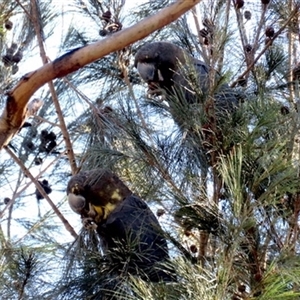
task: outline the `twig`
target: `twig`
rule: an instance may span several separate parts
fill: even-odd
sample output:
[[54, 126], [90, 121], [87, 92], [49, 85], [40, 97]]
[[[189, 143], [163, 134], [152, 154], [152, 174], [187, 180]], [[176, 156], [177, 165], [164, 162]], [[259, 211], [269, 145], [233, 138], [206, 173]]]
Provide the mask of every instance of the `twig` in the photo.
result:
[[21, 7], [27, 16], [29, 18], [30, 18], [30, 14], [24, 6], [23, 4], [22, 6], [22, 2], [21, 4], [19, 0], [16, 0], [17, 4]]
[[192, 13], [194, 22], [197, 32], [199, 43], [201, 47], [201, 53], [204, 60], [206, 64], [209, 64], [209, 59], [207, 55], [207, 53], [204, 48], [203, 38], [201, 37], [200, 32], [200, 28], [198, 15], [195, 7], [192, 8]]
[[13, 152], [7, 147], [4, 148], [13, 159], [20, 167], [24, 173], [33, 182], [38, 190], [41, 194], [47, 201], [53, 210], [60, 219], [64, 225], [65, 227], [71, 234], [74, 238], [77, 238], [77, 234], [74, 230], [73, 228], [65, 218], [56, 206], [45, 192], [43, 188], [30, 172]]
[[[280, 35], [290, 22], [293, 18], [298, 12], [298, 7], [299, 9], [298, 5], [292, 12], [289, 18], [288, 19], [280, 29], [275, 33], [273, 38], [268, 41], [263, 49], [252, 62], [247, 68], [239, 77], [240, 78], [241, 78], [248, 74], [252, 69], [256, 63], [260, 58], [268, 49], [276, 38]], [[238, 79], [231, 84], [231, 87], [235, 87], [238, 83]]]
[[[222, 26], [224, 31], [224, 37], [226, 38], [228, 34], [229, 23], [230, 15], [230, 0], [228, 0], [226, 1], [225, 18], [225, 24]], [[225, 43], [224, 41], [223, 41], [219, 51], [218, 52], [218, 59], [217, 70], [220, 74], [223, 68], [224, 62]]]
[[[70, 165], [72, 172], [72, 174], [76, 174], [77, 170], [76, 160], [75, 157], [70, 137], [64, 118], [62, 110], [60, 106], [53, 82], [49, 80], [48, 84], [49, 88], [55, 108], [58, 118], [60, 126], [61, 131], [66, 145], [66, 153], [69, 159]], [[41, 58], [44, 65], [48, 63], [47, 57], [44, 46], [43, 40], [41, 36], [42, 29], [39, 21], [37, 5], [36, 0], [31, 0], [32, 12], [34, 13], [30, 16], [35, 30], [36, 34], [40, 51]]]
[[137, 114], [138, 115], [143, 127], [145, 131], [146, 132], [147, 132], [149, 140], [153, 145], [154, 143], [150, 133], [148, 129], [148, 127], [142, 112], [140, 108], [137, 100], [133, 91], [132, 85], [130, 82], [126, 65], [124, 64], [123, 59], [121, 55], [118, 55], [118, 63], [119, 67], [121, 70], [124, 77], [124, 80], [128, 88], [130, 97], [133, 99], [135, 106]]
[[[32, 183], [30, 180], [24, 187], [14, 194], [14, 195], [11, 200], [1, 212], [0, 210], [0, 219], [3, 217], [6, 210], [6, 209], [10, 209], [14, 203], [15, 199], [19, 197]], [[59, 159], [61, 158], [61, 156], [65, 153], [62, 153], [62, 154], [58, 156], [42, 170], [40, 172], [38, 175], [39, 176], [34, 177], [36, 178], [36, 181], [41, 175], [42, 174]]]
[[[292, 67], [293, 63], [292, 60], [292, 56], [294, 40], [294, 36], [291, 28], [289, 28], [288, 33], [288, 57], [289, 69], [288, 78], [289, 82], [293, 82], [294, 80], [293, 75], [293, 71]], [[291, 103], [293, 103], [295, 107], [296, 106], [295, 91], [295, 86], [296, 85], [292, 84], [287, 87], [289, 87]], [[293, 5], [293, 1], [291, 0], [289, 0], [289, 2], [288, 6], [290, 11], [292, 10]], [[297, 107], [294, 108], [297, 110]]]

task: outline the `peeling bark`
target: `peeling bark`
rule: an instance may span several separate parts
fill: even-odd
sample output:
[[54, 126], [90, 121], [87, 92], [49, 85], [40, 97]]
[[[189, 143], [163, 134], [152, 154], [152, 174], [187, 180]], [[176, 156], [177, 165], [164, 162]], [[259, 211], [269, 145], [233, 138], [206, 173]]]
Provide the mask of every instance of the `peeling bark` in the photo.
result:
[[7, 103], [0, 119], [0, 149], [9, 143], [12, 138], [18, 131], [26, 119], [27, 105], [30, 98], [36, 91], [46, 83], [56, 78], [62, 77], [81, 68], [86, 65], [99, 59], [110, 53], [121, 49], [147, 36], [153, 32], [165, 26], [178, 18], [190, 9], [196, 4], [201, 2], [201, 0], [180, 0], [163, 9], [156, 14], [148, 17], [136, 24], [130, 27], [120, 31], [100, 41], [71, 51], [63, 55], [52, 62], [47, 64], [40, 68], [23, 76], [15, 88], [8, 92]]

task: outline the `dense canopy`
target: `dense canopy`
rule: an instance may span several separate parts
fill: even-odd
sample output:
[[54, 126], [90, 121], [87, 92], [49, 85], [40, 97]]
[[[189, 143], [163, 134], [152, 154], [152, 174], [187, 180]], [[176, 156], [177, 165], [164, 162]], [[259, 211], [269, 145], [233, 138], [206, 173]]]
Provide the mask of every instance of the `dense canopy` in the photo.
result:
[[0, 4], [0, 104], [2, 115], [0, 119], [0, 204], [0, 285], [2, 299], [205, 299], [299, 299], [299, 190], [299, 4], [297, 0], [241, 1], [237, 0], [169, 1], [77, 0], [61, 1], [25, 0], [19, 1], [3, 0]]

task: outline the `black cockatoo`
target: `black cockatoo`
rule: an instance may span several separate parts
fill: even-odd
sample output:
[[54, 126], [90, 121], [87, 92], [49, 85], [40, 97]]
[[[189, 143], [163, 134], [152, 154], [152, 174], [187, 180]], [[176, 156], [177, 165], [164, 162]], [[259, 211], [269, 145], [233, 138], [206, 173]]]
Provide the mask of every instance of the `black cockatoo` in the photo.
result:
[[223, 153], [230, 149], [231, 145], [231, 141], [227, 141], [223, 143], [225, 137], [230, 136], [238, 115], [236, 114], [239, 101], [237, 96], [233, 89], [223, 82], [221, 76], [214, 70], [203, 62], [191, 56], [184, 50], [173, 43], [165, 42], [154, 42], [152, 43], [147, 43], [138, 50], [135, 56], [135, 65], [141, 77], [148, 85], [150, 94], [159, 95], [163, 95], [168, 104], [168, 109], [173, 119], [180, 129], [186, 139], [188, 148], [192, 150], [198, 159], [201, 168], [206, 172], [209, 165], [216, 164], [212, 159], [212, 153]]
[[107, 169], [95, 169], [90, 171], [84, 171], [72, 177], [69, 182], [67, 188], [68, 201], [72, 210], [81, 215], [84, 227], [96, 229], [101, 238], [103, 245], [103, 250], [108, 259], [119, 265], [120, 272], [124, 272], [124, 270], [133, 275], [139, 275], [142, 279], [149, 280], [153, 282], [164, 281], [175, 281], [174, 270], [168, 268], [166, 263], [169, 259], [167, 243], [158, 221], [146, 203], [137, 196], [134, 195], [129, 189], [117, 176]]
[[[184, 97], [187, 104], [203, 103], [203, 110], [209, 110], [209, 103], [205, 108], [205, 101], [209, 91], [210, 78], [209, 77], [210, 67], [203, 62], [193, 57], [175, 44], [167, 42], [155, 42], [151, 43], [147, 43], [138, 50], [135, 56], [135, 65], [142, 79], [148, 83], [150, 93], [157, 94], [166, 93], [166, 99], [170, 105], [171, 109], [175, 101], [174, 97], [179, 98]], [[216, 113], [223, 111], [233, 111], [238, 104], [238, 100], [232, 90], [225, 84], [221, 84], [214, 93], [214, 102]], [[180, 118], [173, 115], [175, 121], [181, 125]], [[220, 80], [220, 76], [215, 75], [215, 85]]]

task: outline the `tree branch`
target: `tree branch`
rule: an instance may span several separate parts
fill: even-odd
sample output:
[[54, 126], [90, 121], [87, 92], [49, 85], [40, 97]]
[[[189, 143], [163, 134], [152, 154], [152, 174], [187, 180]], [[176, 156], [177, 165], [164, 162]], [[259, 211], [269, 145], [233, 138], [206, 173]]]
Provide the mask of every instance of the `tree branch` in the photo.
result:
[[33, 177], [33, 176], [29, 171], [12, 151], [7, 147], [5, 147], [5, 148], [8, 153], [20, 167], [24, 173], [34, 183], [37, 189], [40, 193], [46, 200], [49, 204], [53, 210], [60, 219], [66, 228], [75, 239], [78, 235], [70, 224], [64, 217], [63, 215], [52, 201], [41, 185], [39, 183], [37, 179]]
[[[49, 81], [48, 84], [49, 88], [55, 108], [59, 122], [59, 125], [65, 142], [66, 148], [66, 153], [68, 157], [70, 164], [71, 169], [73, 174], [77, 174], [77, 168], [75, 156], [72, 145], [71, 141], [64, 118], [63, 113], [58, 100], [57, 93], [56, 93], [53, 81]], [[37, 6], [37, 0], [30, 0], [31, 5], [32, 9], [31, 21], [35, 30], [40, 51], [40, 55], [42, 59], [43, 65], [47, 64], [48, 62], [41, 33], [42, 33], [42, 27], [39, 21], [39, 14]]]
[[47, 64], [40, 68], [23, 76], [15, 88], [7, 93], [7, 103], [0, 119], [0, 149], [7, 145], [25, 121], [27, 108], [27, 104], [31, 96], [41, 87], [46, 83], [56, 78], [62, 77], [81, 68], [86, 65], [112, 52], [122, 49], [130, 44], [139, 40], [147, 36], [153, 32], [165, 26], [178, 18], [190, 9], [196, 4], [201, 2], [201, 0], [179, 0], [158, 12], [157, 14], [150, 16], [130, 27], [116, 33], [98, 42], [79, 48], [73, 50], [63, 55], [52, 62]]

